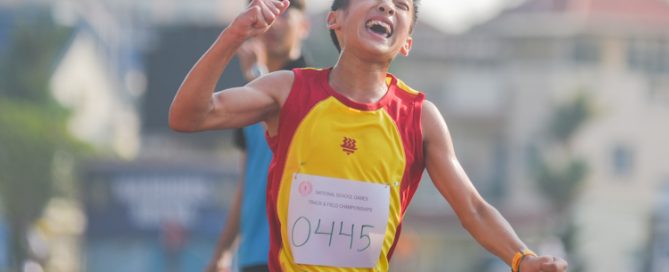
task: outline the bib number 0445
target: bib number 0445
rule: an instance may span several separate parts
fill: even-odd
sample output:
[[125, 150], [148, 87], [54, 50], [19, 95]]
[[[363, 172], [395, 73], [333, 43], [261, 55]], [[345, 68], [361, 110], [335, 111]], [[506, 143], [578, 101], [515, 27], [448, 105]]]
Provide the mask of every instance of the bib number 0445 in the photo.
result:
[[[291, 232], [292, 241], [293, 246], [298, 248], [304, 246], [312, 240], [312, 235], [325, 235], [327, 238], [327, 246], [332, 248], [334, 239], [336, 244], [340, 245], [349, 250], [355, 250], [359, 252], [365, 251], [370, 247], [371, 243], [369, 232], [375, 226], [365, 224], [358, 226], [341, 221], [328, 221], [318, 218], [315, 220], [316, 224], [312, 224], [312, 220], [304, 216], [300, 216], [292, 223]], [[354, 249], [354, 241], [358, 246]]]
[[282, 226], [282, 230], [285, 235], [285, 242], [290, 248], [294, 262], [298, 264], [341, 267], [370, 268], [374, 267], [382, 257], [382, 251], [389, 222], [390, 200], [390, 187], [384, 183], [365, 182], [302, 174], [295, 174], [292, 181], [286, 221]]

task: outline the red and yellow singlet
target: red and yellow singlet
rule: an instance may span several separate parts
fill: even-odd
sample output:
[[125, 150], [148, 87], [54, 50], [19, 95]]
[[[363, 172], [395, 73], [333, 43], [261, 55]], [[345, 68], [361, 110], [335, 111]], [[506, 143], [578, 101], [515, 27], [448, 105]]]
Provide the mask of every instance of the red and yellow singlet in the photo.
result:
[[[376, 103], [370, 104], [357, 103], [335, 92], [328, 84], [329, 69], [294, 69], [295, 80], [290, 93], [281, 110], [277, 136], [268, 139], [274, 158], [270, 167], [267, 189], [267, 202], [270, 227], [270, 245], [269, 266], [272, 271], [387, 271], [391, 255], [399, 237], [403, 215], [417, 188], [424, 169], [421, 121], [421, 111], [424, 95], [413, 90], [392, 75], [387, 76], [388, 93]], [[291, 197], [295, 196], [293, 182], [296, 174], [320, 177], [338, 187], [337, 180], [344, 180], [370, 187], [382, 187], [390, 194], [385, 197], [388, 204], [386, 226], [374, 226], [334, 220], [328, 221], [327, 217], [317, 219], [300, 216], [301, 221], [288, 222]], [[301, 264], [296, 262], [293, 250], [308, 243], [315, 243], [315, 237], [330, 243], [320, 246], [326, 249], [312, 254], [337, 255], [348, 249], [352, 255], [365, 251], [375, 237], [381, 252], [370, 267], [337, 267], [314, 264]], [[329, 205], [338, 205], [353, 212], [363, 212], [369, 208], [355, 206], [356, 201], [367, 197], [363, 196], [348, 195], [348, 202], [337, 202], [338, 195], [319, 192], [334, 199]], [[372, 238], [368, 231], [374, 229], [386, 233]], [[312, 187], [298, 189], [301, 194], [312, 193]], [[304, 234], [296, 233], [296, 228], [304, 229]]]

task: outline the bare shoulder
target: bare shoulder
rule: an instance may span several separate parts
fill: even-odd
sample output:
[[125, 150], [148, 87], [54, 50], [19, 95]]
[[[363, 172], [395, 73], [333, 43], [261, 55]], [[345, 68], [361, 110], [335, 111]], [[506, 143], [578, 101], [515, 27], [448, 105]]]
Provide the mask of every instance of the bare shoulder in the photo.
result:
[[269, 73], [258, 78], [248, 83], [246, 87], [252, 88], [256, 90], [264, 93], [272, 97], [275, 101], [277, 103], [282, 106], [291, 90], [295, 77], [294, 73], [291, 71], [287, 71], [283, 70]]
[[428, 100], [423, 101], [422, 111], [422, 115], [425, 121], [425, 118], [429, 120], [430, 119], [435, 119], [433, 118], [441, 119], [441, 114], [439, 110], [436, 105], [432, 102]]
[[426, 99], [423, 104], [422, 111], [421, 125], [423, 129], [423, 140], [428, 141], [433, 138], [446, 132], [446, 125], [443, 117], [436, 105], [432, 102]]

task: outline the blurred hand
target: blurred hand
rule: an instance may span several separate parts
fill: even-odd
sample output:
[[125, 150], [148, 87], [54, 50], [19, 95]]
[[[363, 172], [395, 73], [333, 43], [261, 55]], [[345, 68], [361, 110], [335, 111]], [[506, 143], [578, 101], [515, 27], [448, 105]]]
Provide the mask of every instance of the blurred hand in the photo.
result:
[[260, 67], [267, 70], [266, 59], [267, 58], [265, 49], [264, 45], [260, 39], [255, 38], [251, 38], [242, 44], [242, 46], [236, 51], [239, 57], [241, 69], [243, 74], [248, 81], [255, 79], [258, 75], [254, 74], [252, 70], [255, 66]]
[[220, 267], [216, 264], [215, 263], [211, 263], [205, 268], [205, 272], [231, 272], [228, 268]]
[[525, 272], [566, 272], [568, 264], [565, 260], [551, 256], [527, 256], [523, 258], [520, 264], [520, 271]]
[[269, 29], [272, 24], [276, 21], [277, 17], [287, 10], [289, 4], [289, 0], [253, 0], [249, 5], [246, 11], [243, 12], [234, 20], [230, 26], [230, 30], [236, 33], [236, 35], [244, 39], [248, 39], [249, 38], [265, 32]]
[[226, 251], [220, 257], [212, 259], [205, 269], [205, 272], [231, 272], [231, 260], [232, 256], [231, 256], [230, 252]]

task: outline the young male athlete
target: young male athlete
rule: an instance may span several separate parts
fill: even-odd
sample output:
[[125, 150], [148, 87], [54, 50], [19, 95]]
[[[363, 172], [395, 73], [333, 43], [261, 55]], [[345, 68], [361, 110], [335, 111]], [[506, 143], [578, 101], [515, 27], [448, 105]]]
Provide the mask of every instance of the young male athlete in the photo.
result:
[[[238, 235], [240, 239], [237, 254], [237, 261], [242, 272], [256, 272], [269, 271], [267, 264], [269, 249], [269, 224], [267, 219], [265, 199], [268, 170], [272, 157], [272, 153], [265, 139], [265, 130], [262, 124], [257, 123], [237, 130], [235, 134], [235, 142], [238, 148], [242, 151], [243, 179], [240, 183], [229, 215], [211, 261], [206, 270], [208, 272], [221, 272], [228, 271], [221, 261], [227, 255]], [[305, 12], [305, 0], [290, 0], [289, 9], [280, 16], [268, 31], [257, 37], [246, 41], [242, 47], [237, 51], [243, 73], [248, 82], [269, 71], [290, 70], [307, 66], [305, 59], [302, 55], [302, 44], [309, 31], [309, 22]]]
[[387, 71], [396, 54], [408, 55], [412, 44], [410, 35], [416, 16], [416, 3], [412, 0], [335, 0], [327, 19], [329, 29], [333, 31], [341, 49], [339, 59], [334, 67], [326, 69], [299, 69], [269, 73], [243, 86], [214, 93], [215, 83], [236, 50], [247, 39], [264, 32], [287, 7], [287, 0], [254, 0], [248, 9], [236, 18], [192, 69], [177, 92], [170, 111], [170, 126], [177, 131], [197, 131], [238, 127], [261, 121], [266, 124], [268, 140], [274, 154], [269, 174], [267, 200], [271, 242], [269, 265], [271, 271], [386, 271], [400, 232], [403, 215], [418, 185], [422, 172], [427, 169], [436, 187], [453, 208], [464, 226], [479, 243], [510, 265], [513, 271], [532, 272], [566, 271], [567, 264], [564, 260], [550, 256], [537, 256], [527, 249], [504, 218], [479, 195], [457, 160], [445, 121], [434, 105]]

